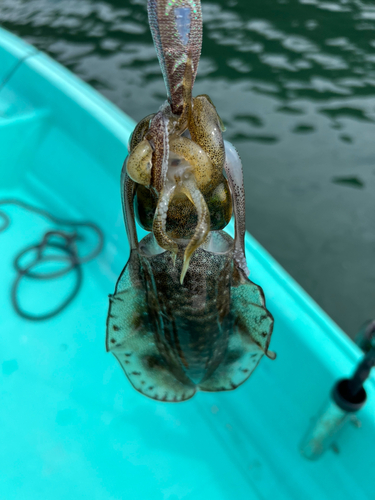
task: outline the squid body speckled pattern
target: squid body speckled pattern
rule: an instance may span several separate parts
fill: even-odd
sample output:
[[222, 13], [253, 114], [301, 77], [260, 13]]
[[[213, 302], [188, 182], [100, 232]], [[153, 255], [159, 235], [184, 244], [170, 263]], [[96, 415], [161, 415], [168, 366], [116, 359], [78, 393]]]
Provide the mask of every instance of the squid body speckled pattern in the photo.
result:
[[[276, 355], [268, 350], [274, 321], [266, 308], [263, 290], [249, 280], [244, 250], [245, 220], [245, 201], [241, 160], [235, 148], [223, 139], [224, 127], [213, 103], [207, 95], [191, 96], [198, 67], [202, 41], [202, 16], [200, 0], [148, 0], [149, 23], [167, 90], [167, 100], [155, 114], [150, 114], [138, 123], [129, 142], [129, 155], [124, 164], [121, 179], [121, 191], [125, 223], [131, 250], [128, 262], [120, 276], [110, 301], [107, 325], [107, 349], [115, 355], [135, 389], [153, 399], [172, 402], [185, 401], [198, 391], [223, 391], [235, 389], [249, 377], [265, 353], [272, 360]], [[235, 239], [223, 231], [233, 214], [235, 218]], [[150, 233], [138, 243], [135, 220]]]

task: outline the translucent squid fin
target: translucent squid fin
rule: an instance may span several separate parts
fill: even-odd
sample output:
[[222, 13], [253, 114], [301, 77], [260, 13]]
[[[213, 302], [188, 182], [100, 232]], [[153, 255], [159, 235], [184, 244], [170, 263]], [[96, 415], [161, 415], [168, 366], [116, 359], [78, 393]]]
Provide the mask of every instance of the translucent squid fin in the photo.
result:
[[168, 363], [160, 354], [154, 342], [153, 334], [149, 332], [146, 328], [141, 328], [132, 335], [127, 344], [112, 351], [122, 367], [126, 375], [133, 386], [137, 391], [152, 399], [167, 402], [179, 402], [184, 401], [193, 397], [197, 390], [194, 385], [186, 385], [178, 380], [169, 369]]
[[[273, 327], [273, 318], [269, 311], [265, 307], [263, 290], [248, 279], [239, 285], [231, 287], [231, 308], [237, 320], [237, 326], [241, 335], [250, 337], [252, 342], [255, 342], [263, 352], [264, 354], [268, 355], [268, 349], [271, 339]], [[271, 360], [274, 356], [270, 354]]]
[[122, 274], [117, 286], [123, 290], [110, 297], [110, 304], [107, 322], [107, 350], [113, 353], [119, 362], [132, 385], [139, 392], [152, 399], [169, 402], [177, 402], [186, 400], [192, 397], [196, 391], [195, 386], [187, 380], [183, 382], [177, 379], [170, 364], [160, 352], [154, 331], [150, 323], [146, 293], [142, 287], [134, 286], [130, 277], [131, 270], [127, 267]]
[[199, 385], [200, 390], [209, 392], [226, 391], [235, 389], [247, 380], [255, 369], [263, 355], [263, 353], [259, 346], [241, 334], [236, 328], [230, 338], [225, 359], [208, 379]]
[[236, 287], [232, 287], [231, 294], [231, 307], [234, 315], [237, 319], [234, 330], [229, 340], [226, 356], [223, 361], [209, 378], [198, 386], [201, 391], [221, 391], [234, 389], [247, 380], [258, 364], [261, 358], [265, 354], [271, 359], [275, 359], [275, 354], [268, 350], [273, 328], [273, 318], [264, 306], [263, 294], [258, 286], [249, 281]]

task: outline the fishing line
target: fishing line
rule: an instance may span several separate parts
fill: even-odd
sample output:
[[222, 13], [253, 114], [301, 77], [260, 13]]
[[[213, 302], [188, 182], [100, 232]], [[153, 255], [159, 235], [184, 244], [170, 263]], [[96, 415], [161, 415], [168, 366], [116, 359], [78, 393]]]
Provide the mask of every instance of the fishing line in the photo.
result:
[[[54, 317], [64, 310], [76, 297], [81, 287], [83, 279], [82, 264], [89, 262], [99, 255], [103, 247], [104, 237], [100, 228], [95, 223], [84, 221], [80, 222], [59, 218], [44, 210], [17, 199], [0, 199], [0, 205], [15, 205], [49, 220], [58, 226], [69, 228], [69, 230], [55, 229], [44, 232], [41, 242], [27, 246], [16, 255], [13, 261], [13, 265], [17, 274], [11, 288], [11, 300], [14, 309], [19, 316], [26, 319], [36, 321], [44, 320]], [[35, 280], [49, 280], [64, 276], [72, 272], [75, 272], [75, 283], [69, 295], [55, 309], [43, 314], [32, 314], [21, 307], [19, 297], [19, 286], [24, 278]], [[85, 255], [80, 255], [77, 246], [77, 242], [84, 242], [85, 238], [82, 229], [88, 229], [96, 235], [97, 243], [93, 249]], [[2, 222], [0, 226], [0, 233], [4, 231], [9, 227], [11, 220], [8, 214], [0, 209], [0, 218]], [[42, 265], [50, 263], [63, 263], [64, 267], [51, 271], [42, 271], [37, 269]], [[51, 249], [55, 251], [51, 255]], [[25, 259], [29, 262], [24, 263]]]

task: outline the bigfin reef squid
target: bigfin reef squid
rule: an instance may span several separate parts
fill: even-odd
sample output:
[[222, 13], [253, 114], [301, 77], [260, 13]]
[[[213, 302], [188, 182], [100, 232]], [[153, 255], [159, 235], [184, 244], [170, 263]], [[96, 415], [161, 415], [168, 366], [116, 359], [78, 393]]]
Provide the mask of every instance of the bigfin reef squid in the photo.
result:
[[[134, 388], [151, 399], [169, 402], [179, 402], [189, 399], [198, 391], [225, 391], [234, 389], [248, 379], [264, 354], [273, 360], [276, 356], [269, 348], [273, 325], [272, 315], [267, 311], [262, 289], [249, 280], [244, 248], [245, 226], [245, 198], [241, 160], [234, 146], [223, 140], [224, 125], [208, 95], [192, 96], [202, 46], [202, 16], [200, 0], [148, 0], [148, 13], [151, 32], [167, 90], [167, 99], [157, 112], [142, 119], [135, 128], [129, 142], [129, 153], [121, 173], [121, 193], [125, 225], [130, 247], [130, 257], [118, 280], [114, 294], [110, 296], [106, 344], [107, 350], [114, 354]], [[235, 239], [223, 231], [233, 215], [235, 220]], [[136, 221], [150, 233], [138, 242]]]

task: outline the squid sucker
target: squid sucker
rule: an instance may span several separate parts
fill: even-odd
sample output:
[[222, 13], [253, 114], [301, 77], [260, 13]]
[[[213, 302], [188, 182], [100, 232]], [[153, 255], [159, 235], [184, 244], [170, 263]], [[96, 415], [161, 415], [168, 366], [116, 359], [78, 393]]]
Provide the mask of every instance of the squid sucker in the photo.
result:
[[[262, 288], [250, 281], [245, 255], [245, 198], [241, 160], [234, 146], [223, 139], [224, 126], [209, 95], [192, 96], [192, 92], [201, 52], [202, 36], [202, 16], [200, 0], [148, 0], [149, 24], [167, 90], [167, 100], [156, 113], [150, 114], [138, 123], [129, 141], [129, 154], [124, 164], [121, 176], [121, 193], [125, 225], [130, 247], [130, 257], [116, 284], [115, 293], [111, 295], [108, 314], [106, 348], [115, 355], [132, 385], [138, 391], [152, 399], [169, 402], [179, 402], [189, 399], [198, 391], [225, 391], [235, 389], [249, 378], [264, 354], [272, 360], [277, 356], [269, 349], [273, 326], [273, 318], [266, 308]], [[234, 215], [235, 235], [234, 239], [223, 230]], [[150, 233], [140, 241], [137, 237], [136, 221]]]

